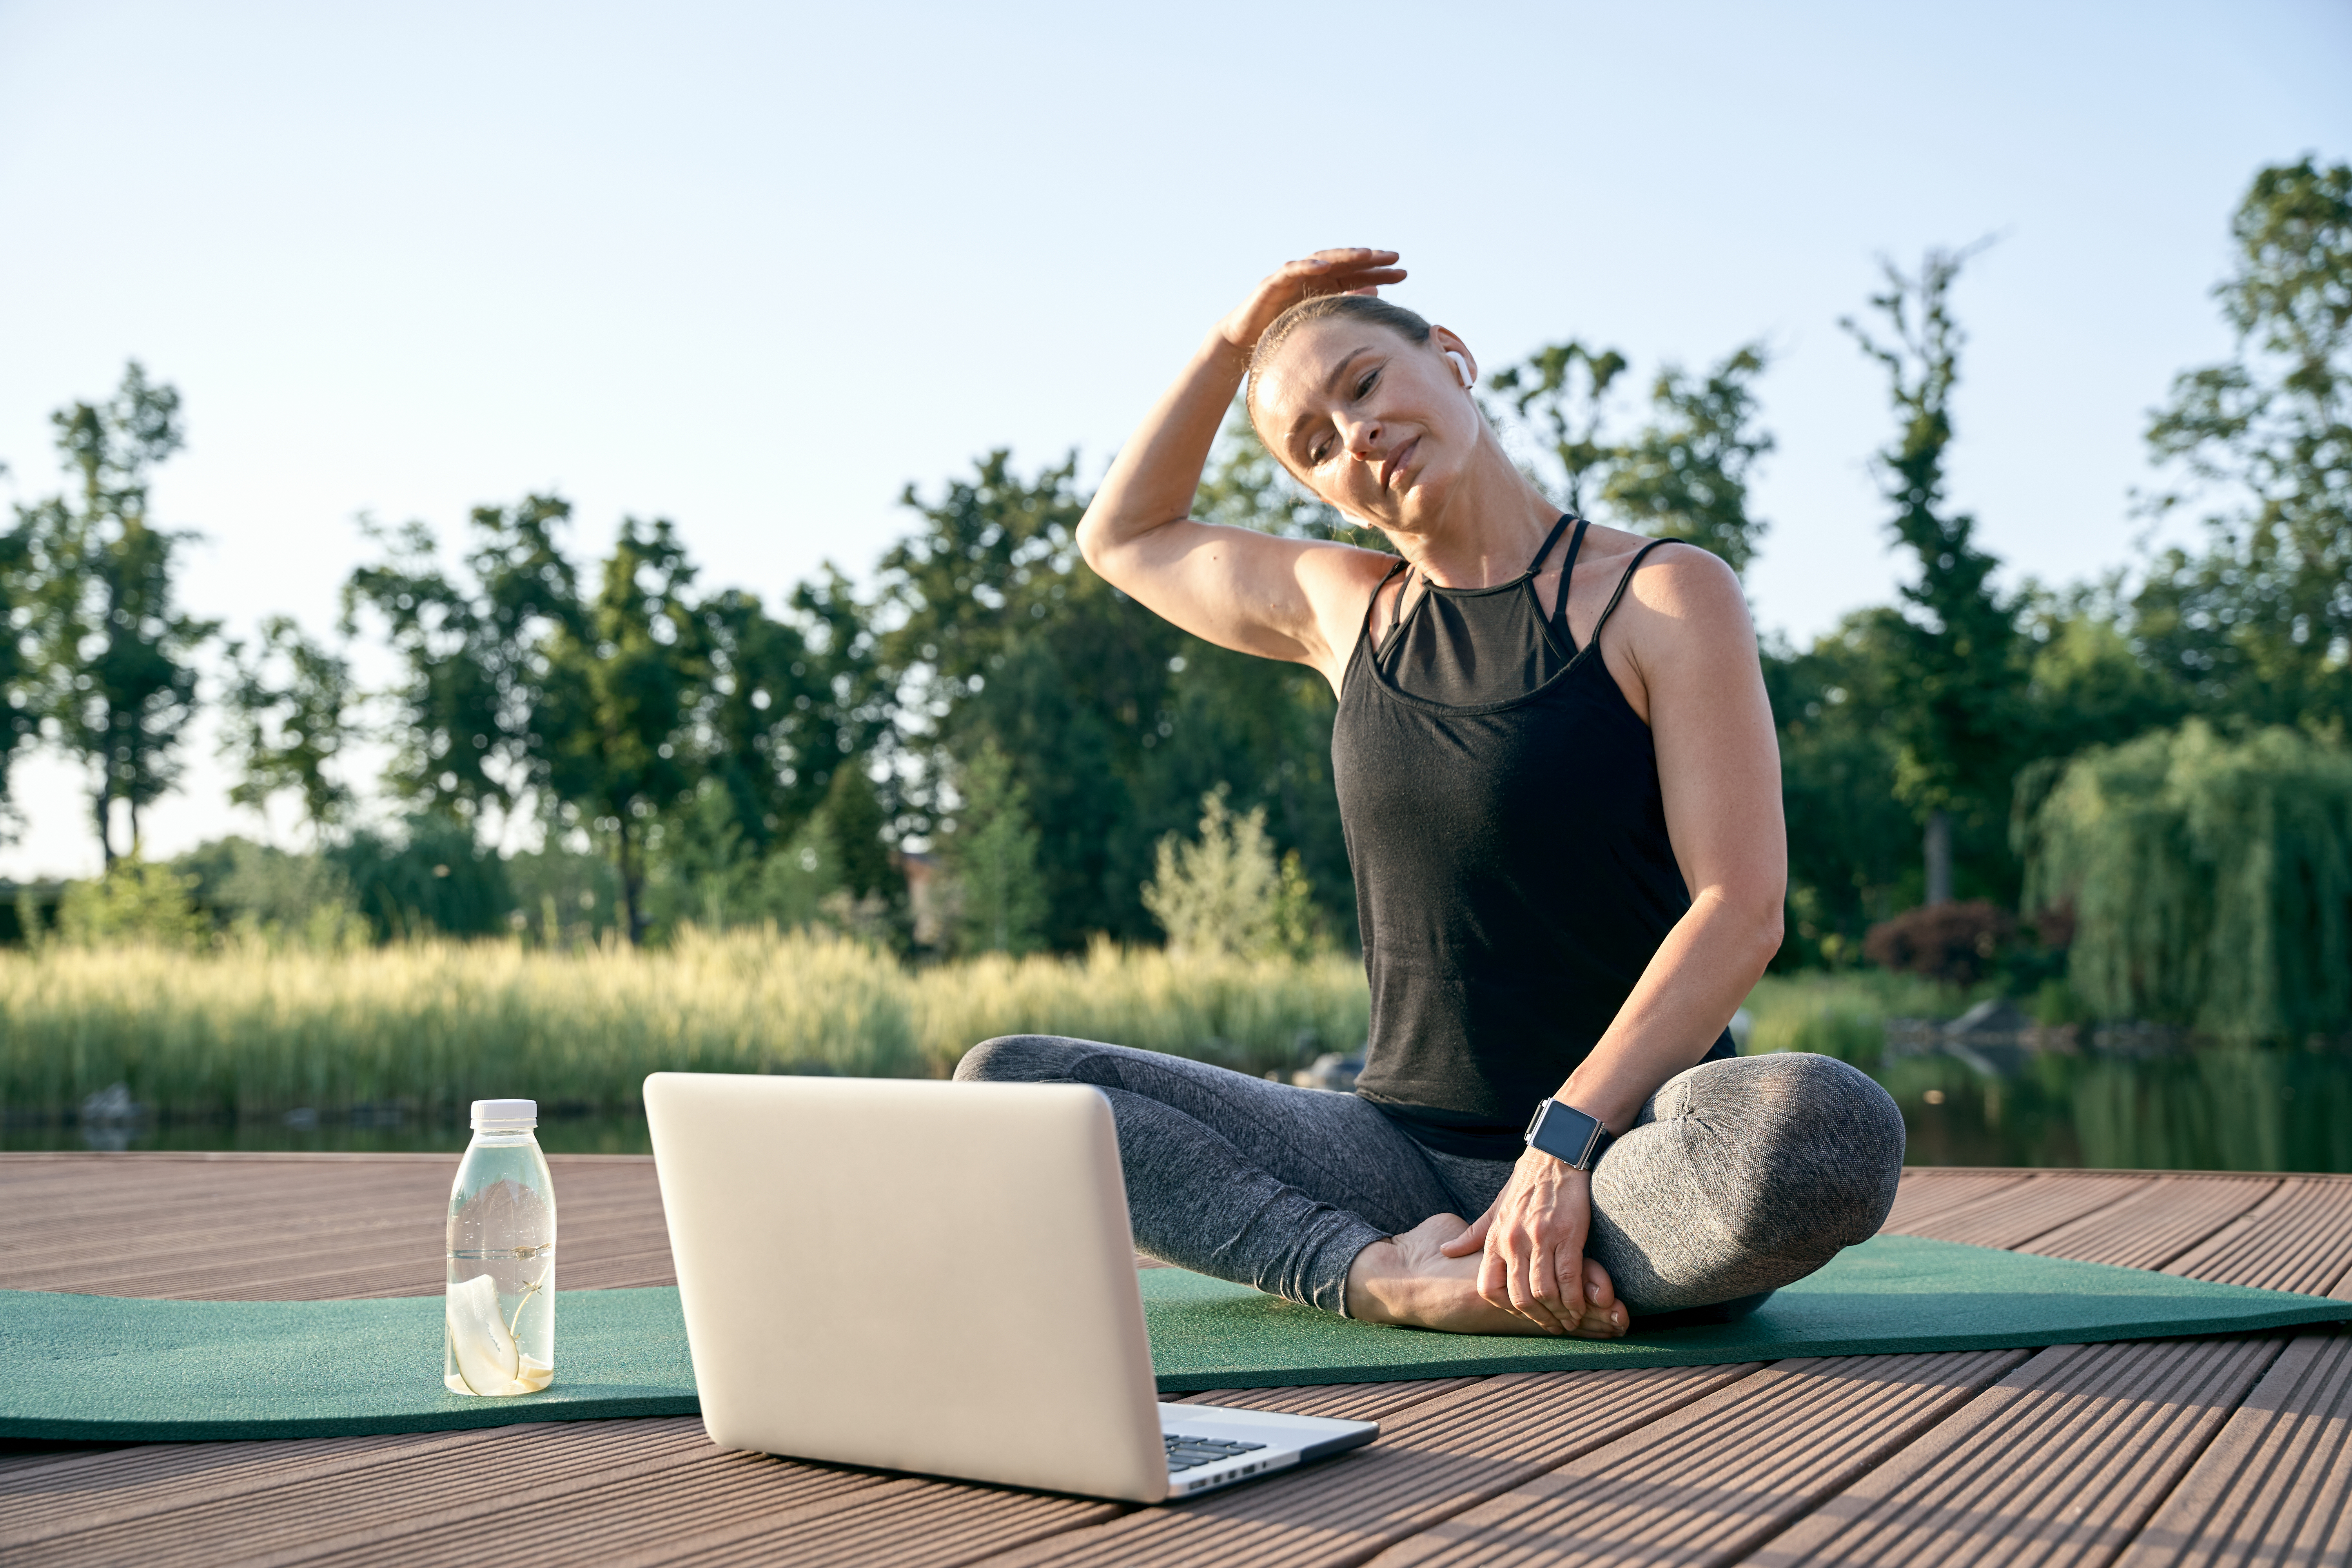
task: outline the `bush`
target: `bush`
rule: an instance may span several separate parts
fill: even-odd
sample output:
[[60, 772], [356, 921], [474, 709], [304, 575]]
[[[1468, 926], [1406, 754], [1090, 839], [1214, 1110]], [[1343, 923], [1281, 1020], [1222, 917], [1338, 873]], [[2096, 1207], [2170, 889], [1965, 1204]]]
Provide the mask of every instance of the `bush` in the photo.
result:
[[69, 946], [89, 947], [130, 944], [182, 950], [198, 947], [211, 940], [212, 923], [192, 902], [196, 879], [164, 866], [132, 858], [116, 861], [100, 879], [70, 884], [62, 895], [56, 931], [57, 939]]
[[2005, 910], [1984, 900], [1922, 906], [1869, 928], [1864, 942], [1864, 958], [1889, 972], [1915, 973], [1949, 985], [1973, 986], [1994, 970], [2000, 953], [2014, 939], [2018, 922]]
[[1166, 931], [1171, 951], [1254, 958], [1284, 954], [1304, 959], [1328, 944], [1296, 850], [1277, 861], [1266, 829], [1264, 805], [1236, 818], [1227, 806], [1228, 786], [1222, 785], [1203, 796], [1198, 839], [1187, 844], [1170, 833], [1158, 844], [1156, 877], [1141, 889], [1144, 904]]

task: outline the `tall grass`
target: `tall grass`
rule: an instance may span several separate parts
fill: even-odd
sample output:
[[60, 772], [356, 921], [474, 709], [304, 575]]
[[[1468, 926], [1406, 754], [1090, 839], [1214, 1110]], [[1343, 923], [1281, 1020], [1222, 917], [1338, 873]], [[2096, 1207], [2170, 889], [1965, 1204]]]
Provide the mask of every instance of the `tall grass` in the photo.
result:
[[684, 937], [659, 951], [605, 947], [558, 952], [504, 943], [418, 942], [334, 954], [248, 943], [202, 954], [142, 947], [0, 953], [0, 1110], [12, 1115], [55, 1116], [117, 1081], [149, 1109], [169, 1116], [258, 1116], [297, 1108], [397, 1103], [433, 1112], [480, 1096], [530, 1095], [552, 1105], [613, 1109], [635, 1105], [645, 1074], [660, 1069], [943, 1077], [968, 1046], [996, 1034], [1032, 1031], [1075, 1035], [1210, 1059], [1252, 1072], [1289, 1068], [1312, 1049], [1353, 1049], [1364, 1037], [1368, 1005], [1361, 967], [1350, 957], [1263, 962], [1100, 947], [1079, 960], [991, 958], [914, 972], [855, 942], [820, 935], [740, 931]]
[[1884, 1047], [1885, 1021], [1891, 1017], [1944, 1018], [1956, 1016], [1978, 997], [1915, 975], [1872, 970], [1832, 974], [1816, 972], [1765, 976], [1745, 1004], [1754, 1021], [1745, 1049], [1749, 1053], [1803, 1051], [1832, 1056], [1869, 1070], [1877, 1068]]

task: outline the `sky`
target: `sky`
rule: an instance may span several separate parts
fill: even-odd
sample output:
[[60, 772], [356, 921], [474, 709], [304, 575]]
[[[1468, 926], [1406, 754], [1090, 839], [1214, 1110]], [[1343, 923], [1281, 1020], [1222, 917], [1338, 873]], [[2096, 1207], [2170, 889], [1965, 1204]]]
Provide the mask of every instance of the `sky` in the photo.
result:
[[[1210, 325], [1281, 259], [1335, 243], [1394, 247], [1412, 275], [1392, 296], [1464, 335], [1489, 370], [1567, 336], [1622, 348], [1643, 383], [1664, 361], [1700, 366], [1755, 340], [1770, 351], [1761, 416], [1778, 441], [1753, 496], [1771, 529], [1748, 580], [1761, 627], [1804, 642], [1902, 582], [1867, 460], [1890, 430], [1883, 375], [1841, 331], [1895, 261], [1995, 235], [1953, 294], [1968, 334], [1951, 484], [2011, 582], [2064, 582], [2128, 566], [2139, 551], [2146, 416], [2179, 371], [2230, 352], [2210, 290], [2229, 268], [2228, 215], [2263, 163], [2352, 153], [2352, 4], [1615, 5], [184, 5], [0, 0], [0, 498], [28, 503], [59, 488], [48, 411], [109, 393], [131, 358], [183, 393], [189, 445], [156, 476], [154, 515], [202, 536], [184, 556], [184, 603], [241, 636], [273, 613], [329, 631], [341, 580], [372, 552], [354, 520], [425, 521], [453, 539], [470, 508], [552, 488], [577, 505], [579, 552], [602, 550], [624, 515], [674, 519], [711, 585], [781, 596], [828, 559], [862, 578], [910, 521], [898, 503], [1006, 446], [1024, 471], [1074, 451], [1091, 479]], [[26, 830], [0, 853], [0, 877], [88, 874], [100, 861], [77, 768], [38, 756], [16, 771]], [[293, 823], [230, 808], [208, 725], [193, 736], [185, 786], [148, 819], [151, 854], [235, 831], [293, 841]]]

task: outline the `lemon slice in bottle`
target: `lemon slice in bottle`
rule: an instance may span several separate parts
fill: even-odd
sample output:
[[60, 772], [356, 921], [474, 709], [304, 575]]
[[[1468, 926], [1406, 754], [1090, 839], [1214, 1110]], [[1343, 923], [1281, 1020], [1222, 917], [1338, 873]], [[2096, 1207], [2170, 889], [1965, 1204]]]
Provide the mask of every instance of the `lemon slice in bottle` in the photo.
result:
[[521, 1368], [518, 1347], [502, 1318], [494, 1278], [487, 1273], [447, 1287], [446, 1322], [453, 1359], [468, 1391], [477, 1394], [500, 1395], [527, 1391], [516, 1386]]

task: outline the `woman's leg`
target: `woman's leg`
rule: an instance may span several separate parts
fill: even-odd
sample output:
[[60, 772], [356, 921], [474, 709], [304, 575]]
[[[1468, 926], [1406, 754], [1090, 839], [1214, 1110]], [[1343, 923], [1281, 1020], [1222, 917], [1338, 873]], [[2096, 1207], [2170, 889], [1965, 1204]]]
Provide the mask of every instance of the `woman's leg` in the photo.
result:
[[1186, 1058], [1057, 1037], [1013, 1036], [987, 1041], [966, 1054], [955, 1071], [960, 1081], [1081, 1082], [1100, 1089], [1113, 1108], [1134, 1237], [1143, 1251], [1165, 1261], [1336, 1312], [1343, 1312], [1349, 1267], [1366, 1246], [1453, 1207], [1456, 1201], [1414, 1142], [1369, 1103], [1350, 1095], [1279, 1085]]
[[1801, 1053], [1779, 1053], [1703, 1063], [1667, 1080], [1594, 1170], [1589, 1256], [1601, 1263], [1635, 1319], [1729, 1301], [1751, 1308], [1765, 1294], [1817, 1270], [1842, 1248], [1875, 1235], [1892, 1205], [1900, 1173], [1906, 1133], [1892, 1097], [1863, 1072], [1832, 1058]]

